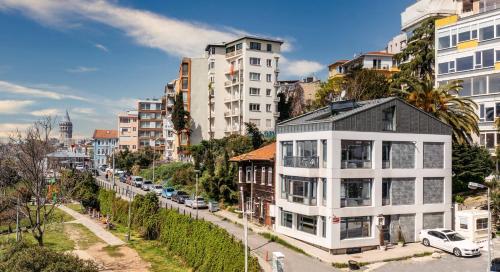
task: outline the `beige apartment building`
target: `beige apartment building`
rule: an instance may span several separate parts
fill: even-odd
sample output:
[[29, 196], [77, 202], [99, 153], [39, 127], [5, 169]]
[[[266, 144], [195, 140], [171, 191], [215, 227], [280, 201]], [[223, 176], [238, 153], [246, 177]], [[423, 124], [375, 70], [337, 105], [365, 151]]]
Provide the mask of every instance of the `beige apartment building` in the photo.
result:
[[138, 117], [138, 149], [141, 150], [147, 147], [150, 147], [163, 156], [165, 148], [164, 144], [165, 142], [163, 135], [163, 126], [162, 111], [164, 107], [162, 100], [158, 99], [146, 99], [137, 101]]
[[138, 151], [138, 112], [135, 110], [131, 110], [126, 112], [120, 113], [118, 116], [118, 126], [119, 150], [123, 150], [127, 149], [133, 152]]

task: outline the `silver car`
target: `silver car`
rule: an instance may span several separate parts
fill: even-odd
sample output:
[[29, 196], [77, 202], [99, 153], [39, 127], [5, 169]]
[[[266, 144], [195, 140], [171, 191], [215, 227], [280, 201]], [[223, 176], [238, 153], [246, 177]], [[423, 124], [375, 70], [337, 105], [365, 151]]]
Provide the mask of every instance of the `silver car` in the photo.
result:
[[142, 183], [141, 188], [141, 189], [145, 191], [149, 191], [153, 185], [153, 182], [150, 180], [146, 180]]
[[189, 200], [185, 200], [185, 205], [190, 207], [194, 209], [206, 208], [208, 207], [206, 202], [205, 201], [203, 197], [197, 197], [195, 201], [194, 198], [190, 198]]

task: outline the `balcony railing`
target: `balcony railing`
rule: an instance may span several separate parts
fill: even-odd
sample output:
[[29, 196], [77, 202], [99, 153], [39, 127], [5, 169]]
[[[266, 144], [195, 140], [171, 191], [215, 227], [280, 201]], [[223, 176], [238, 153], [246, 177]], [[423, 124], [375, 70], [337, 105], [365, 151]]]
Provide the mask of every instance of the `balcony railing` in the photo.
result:
[[355, 160], [345, 160], [341, 161], [341, 168], [344, 169], [362, 168], [367, 169], [372, 168], [372, 164], [371, 161]]
[[283, 166], [287, 167], [306, 168], [319, 168], [319, 157], [317, 156], [310, 156], [306, 157], [296, 156], [288, 156], [290, 157], [285, 157], [283, 160]]
[[367, 206], [371, 206], [371, 197], [370, 199], [360, 198], [341, 198], [341, 207], [350, 207]]

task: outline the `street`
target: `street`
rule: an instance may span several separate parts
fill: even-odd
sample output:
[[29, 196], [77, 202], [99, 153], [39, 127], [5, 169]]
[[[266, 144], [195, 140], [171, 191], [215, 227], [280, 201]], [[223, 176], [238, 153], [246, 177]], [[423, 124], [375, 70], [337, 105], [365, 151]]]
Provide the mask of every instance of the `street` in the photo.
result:
[[[285, 271], [295, 272], [311, 271], [312, 267], [314, 272], [338, 271], [331, 266], [331, 264], [325, 263], [313, 258], [289, 249], [277, 243], [271, 242], [267, 239], [249, 230], [248, 237], [248, 243], [250, 250], [253, 254], [258, 255], [263, 261], [267, 257], [271, 260], [272, 252], [281, 251], [285, 256]], [[206, 209], [200, 209], [198, 212], [198, 217], [215, 224], [223, 228], [229, 233], [243, 241], [243, 229], [242, 227], [227, 220], [224, 220], [212, 214]], [[163, 208], [168, 204], [168, 208], [172, 207], [175, 209], [179, 208], [180, 213], [191, 213], [194, 217], [196, 213], [196, 209], [192, 209], [181, 204], [159, 197], [160, 202]], [[125, 197], [127, 187], [132, 191], [134, 195], [148, 193], [138, 188], [120, 182], [116, 178], [115, 183], [117, 192]], [[97, 177], [101, 184], [108, 189], [112, 189], [112, 181], [107, 181], [101, 177]], [[263, 267], [266, 271], [270, 271], [270, 265], [267, 269]]]

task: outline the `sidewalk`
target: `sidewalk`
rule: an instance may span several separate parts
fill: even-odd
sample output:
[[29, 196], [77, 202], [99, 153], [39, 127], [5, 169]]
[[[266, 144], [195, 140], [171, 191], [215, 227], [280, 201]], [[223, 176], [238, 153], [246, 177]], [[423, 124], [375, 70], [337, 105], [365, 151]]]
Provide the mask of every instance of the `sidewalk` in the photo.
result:
[[[333, 255], [328, 252], [303, 242], [275, 232], [272, 229], [251, 223], [249, 223], [249, 226], [254, 232], [259, 233], [267, 232], [279, 237], [290, 244], [303, 250], [308, 254], [326, 263], [346, 263], [350, 260], [354, 260], [358, 262], [372, 263], [385, 261], [389, 259], [409, 257], [417, 254], [430, 253], [434, 252], [435, 248], [429, 248], [424, 246], [419, 243], [411, 243], [401, 247], [396, 246], [393, 248], [386, 251], [376, 250], [371, 250], [356, 254], [349, 254]], [[243, 225], [243, 219], [238, 217], [238, 215], [225, 210], [222, 210], [216, 213], [216, 214], [229, 220]]]
[[90, 218], [75, 211], [61, 204], [58, 208], [67, 213], [75, 218], [77, 222], [83, 225], [87, 228], [103, 241], [109, 245], [113, 246], [117, 246], [125, 244], [124, 242], [115, 236], [105, 229], [100, 225]]

